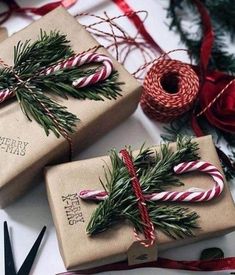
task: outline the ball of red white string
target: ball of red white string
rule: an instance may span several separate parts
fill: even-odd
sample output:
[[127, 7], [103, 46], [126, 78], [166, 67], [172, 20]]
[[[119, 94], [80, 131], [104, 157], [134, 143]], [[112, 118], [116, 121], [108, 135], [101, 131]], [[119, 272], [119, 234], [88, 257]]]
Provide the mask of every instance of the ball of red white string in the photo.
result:
[[[174, 167], [174, 172], [177, 174], [181, 174], [193, 171], [197, 171], [205, 173], [209, 175], [213, 178], [214, 182], [214, 186], [210, 189], [205, 191], [198, 188], [193, 188], [183, 191], [166, 191], [158, 193], [155, 193], [144, 195], [145, 201], [157, 201], [192, 202], [202, 202], [211, 200], [219, 196], [223, 190], [224, 186], [224, 181], [223, 176], [219, 170], [213, 165], [207, 162], [203, 161], [192, 161], [190, 162], [185, 162], [181, 163]], [[104, 200], [108, 198], [108, 193], [104, 191], [88, 190], [84, 190], [79, 192], [79, 198], [86, 200], [93, 200], [100, 201]]]
[[[140, 104], [145, 114], [156, 121], [165, 122], [170, 122], [188, 111], [192, 108], [199, 92], [199, 80], [197, 75], [190, 65], [177, 60], [169, 59], [169, 54], [178, 51], [186, 51], [183, 49], [176, 49], [162, 55], [154, 61], [152, 66], [148, 71], [144, 80], [143, 87], [143, 91]], [[152, 63], [148, 63], [133, 74], [135, 75]]]
[[[107, 56], [100, 54], [92, 52], [86, 52], [84, 53], [75, 55], [59, 63], [49, 67], [44, 70], [39, 74], [44, 75], [48, 75], [56, 72], [62, 69], [70, 69], [74, 67], [78, 67], [86, 64], [95, 63], [102, 63], [103, 65], [97, 70], [93, 73], [87, 76], [81, 77], [73, 81], [72, 85], [76, 88], [81, 88], [86, 86], [91, 85], [104, 80], [109, 77], [113, 70], [113, 63], [111, 59]], [[0, 92], [0, 103], [1, 103], [14, 96], [15, 92], [10, 89], [2, 89]], [[9, 67], [4, 62], [0, 62], [4, 67]]]

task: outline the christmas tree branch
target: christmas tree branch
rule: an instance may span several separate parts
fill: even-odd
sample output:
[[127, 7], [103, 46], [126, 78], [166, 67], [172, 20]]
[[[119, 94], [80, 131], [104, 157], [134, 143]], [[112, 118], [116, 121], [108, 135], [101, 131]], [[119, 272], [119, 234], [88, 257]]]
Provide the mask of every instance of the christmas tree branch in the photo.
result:
[[109, 77], [104, 80], [97, 83], [78, 88], [73, 86], [73, 82], [78, 79], [85, 76], [89, 76], [95, 73], [99, 67], [96, 63], [89, 64], [92, 66], [83, 65], [78, 67], [62, 68], [58, 70], [51, 70], [49, 74], [45, 74], [45, 70], [63, 60], [74, 55], [74, 54], [65, 35], [61, 34], [57, 31], [53, 31], [48, 34], [42, 30], [39, 39], [34, 42], [28, 40], [25, 43], [19, 42], [14, 49], [14, 66], [11, 68], [4, 68], [0, 70], [0, 90], [8, 89], [14, 92], [23, 111], [29, 120], [33, 119], [44, 128], [47, 136], [51, 130], [58, 137], [61, 135], [67, 137], [74, 132], [78, 118], [64, 107], [53, 101], [53, 99], [48, 97], [49, 92], [61, 97], [66, 98], [70, 96], [80, 100], [87, 99], [93, 100], [116, 99], [121, 95], [121, 87], [122, 83], [118, 81], [118, 72], [114, 71]]
[[22, 109], [22, 110], [29, 120], [32, 120], [32, 118], [41, 125], [44, 129], [47, 135], [49, 135], [49, 130], [53, 131], [58, 138], [62, 134], [66, 139], [68, 133], [72, 133], [78, 119], [76, 116], [68, 112], [65, 107], [61, 106], [46, 96], [44, 94], [40, 89], [34, 86], [28, 87], [22, 87], [17, 90], [16, 95]]
[[[111, 168], [106, 168], [105, 181], [101, 181], [109, 195], [106, 200], [100, 203], [94, 212], [87, 227], [87, 234], [92, 235], [105, 231], [110, 227], [125, 220], [129, 220], [138, 231], [143, 232], [143, 227], [137, 205], [137, 200], [132, 189], [131, 180], [128, 171], [119, 155], [113, 150], [110, 155], [111, 163]], [[134, 158], [130, 147], [129, 151], [133, 158], [135, 168], [144, 194], [159, 192], [165, 190], [170, 186], [176, 186], [182, 184], [178, 178], [173, 174], [173, 167], [181, 162], [186, 161], [194, 160], [198, 158], [197, 153], [198, 145], [189, 138], [185, 137], [180, 137], [177, 141], [177, 150], [173, 151], [168, 144], [161, 145], [160, 152], [158, 153], [148, 149], [141, 148], [140, 152]], [[197, 223], [198, 215], [194, 212], [180, 206], [168, 205], [161, 205], [154, 202], [147, 202], [148, 210], [153, 223], [157, 229], [161, 230], [173, 238], [180, 237], [187, 235], [193, 235], [192, 229], [197, 228]]]

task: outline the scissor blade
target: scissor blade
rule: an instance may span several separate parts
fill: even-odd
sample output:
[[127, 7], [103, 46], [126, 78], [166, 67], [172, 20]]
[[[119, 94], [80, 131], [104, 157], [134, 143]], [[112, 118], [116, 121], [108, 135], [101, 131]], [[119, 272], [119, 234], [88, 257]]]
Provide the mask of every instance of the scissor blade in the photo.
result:
[[16, 275], [16, 271], [13, 257], [12, 248], [11, 246], [9, 234], [7, 222], [5, 220], [4, 225], [4, 248], [5, 266], [5, 275]]
[[38, 237], [30, 251], [21, 267], [17, 274], [18, 275], [29, 275], [31, 269], [37, 254], [39, 248], [45, 232], [46, 230], [46, 226], [44, 226]]

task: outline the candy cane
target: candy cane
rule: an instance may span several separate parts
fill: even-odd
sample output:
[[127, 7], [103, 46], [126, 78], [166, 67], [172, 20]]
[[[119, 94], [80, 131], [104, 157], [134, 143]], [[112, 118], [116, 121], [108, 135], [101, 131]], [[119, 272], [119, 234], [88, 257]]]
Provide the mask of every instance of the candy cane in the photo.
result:
[[73, 81], [72, 85], [77, 88], [84, 87], [98, 82], [104, 80], [109, 77], [109, 76], [112, 72], [113, 68], [113, 64], [111, 59], [105, 55], [91, 52], [87, 52], [89, 53], [78, 54], [68, 59], [46, 69], [41, 73], [47, 75], [48, 75], [62, 69], [68, 69], [81, 66], [85, 64], [94, 63], [102, 63], [103, 65], [99, 70], [92, 74], [91, 75], [82, 77], [77, 79]]
[[[192, 188], [187, 190], [178, 192], [176, 191], [166, 191], [158, 193], [155, 193], [144, 195], [145, 199], [149, 201], [167, 201], [190, 202], [200, 202], [212, 200], [213, 198], [217, 197], [222, 193], [224, 186], [224, 181], [223, 176], [217, 168], [211, 164], [207, 162], [201, 161], [193, 161], [189, 162], [185, 162], [181, 163], [173, 168], [176, 174], [182, 174], [188, 172], [194, 171], [198, 171], [203, 172], [209, 175], [213, 178], [215, 184], [212, 189], [206, 190], [199, 190], [199, 189], [192, 191]], [[84, 190], [79, 193], [79, 197], [85, 200], [95, 200], [100, 201], [104, 200], [108, 198], [108, 193], [104, 191]]]
[[14, 96], [15, 94], [14, 92], [8, 89], [2, 89], [4, 90], [0, 90], [0, 103], [1, 103], [10, 98]]
[[[49, 75], [53, 73], [62, 69], [70, 69], [74, 67], [78, 67], [86, 64], [95, 63], [102, 63], [103, 65], [100, 69], [91, 74], [87, 76], [81, 77], [73, 81], [72, 85], [76, 88], [79, 88], [94, 84], [98, 82], [102, 81], [109, 77], [113, 70], [113, 64], [111, 59], [105, 55], [91, 52], [86, 52], [88, 53], [78, 54], [73, 56], [54, 65], [43, 70], [39, 75]], [[15, 91], [8, 89], [2, 89], [0, 92], [0, 103], [1, 103], [15, 95]], [[30, 78], [26, 81], [30, 82]]]

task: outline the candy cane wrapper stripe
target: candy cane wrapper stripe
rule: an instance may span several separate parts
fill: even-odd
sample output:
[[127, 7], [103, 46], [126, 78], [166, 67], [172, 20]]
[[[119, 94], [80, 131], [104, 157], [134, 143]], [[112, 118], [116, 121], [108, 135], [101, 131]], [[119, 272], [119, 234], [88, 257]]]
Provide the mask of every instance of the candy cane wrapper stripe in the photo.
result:
[[14, 96], [15, 94], [14, 92], [8, 89], [2, 89], [4, 90], [0, 90], [0, 103], [1, 103], [10, 98]]
[[[174, 172], [177, 174], [182, 174], [187, 172], [196, 171], [202, 172], [208, 174], [213, 178], [214, 184], [213, 188], [206, 190], [196, 190], [192, 191], [191, 188], [188, 190], [178, 192], [176, 191], [166, 191], [158, 193], [148, 194], [144, 195], [145, 199], [151, 201], [157, 201], [190, 202], [199, 202], [208, 201], [219, 196], [222, 192], [224, 187], [224, 182], [223, 177], [219, 170], [214, 166], [208, 162], [200, 161], [192, 161], [190, 162], [184, 162], [174, 167]], [[84, 190], [79, 193], [79, 197], [85, 200], [96, 200], [100, 201], [108, 198], [108, 193], [104, 191]]]

